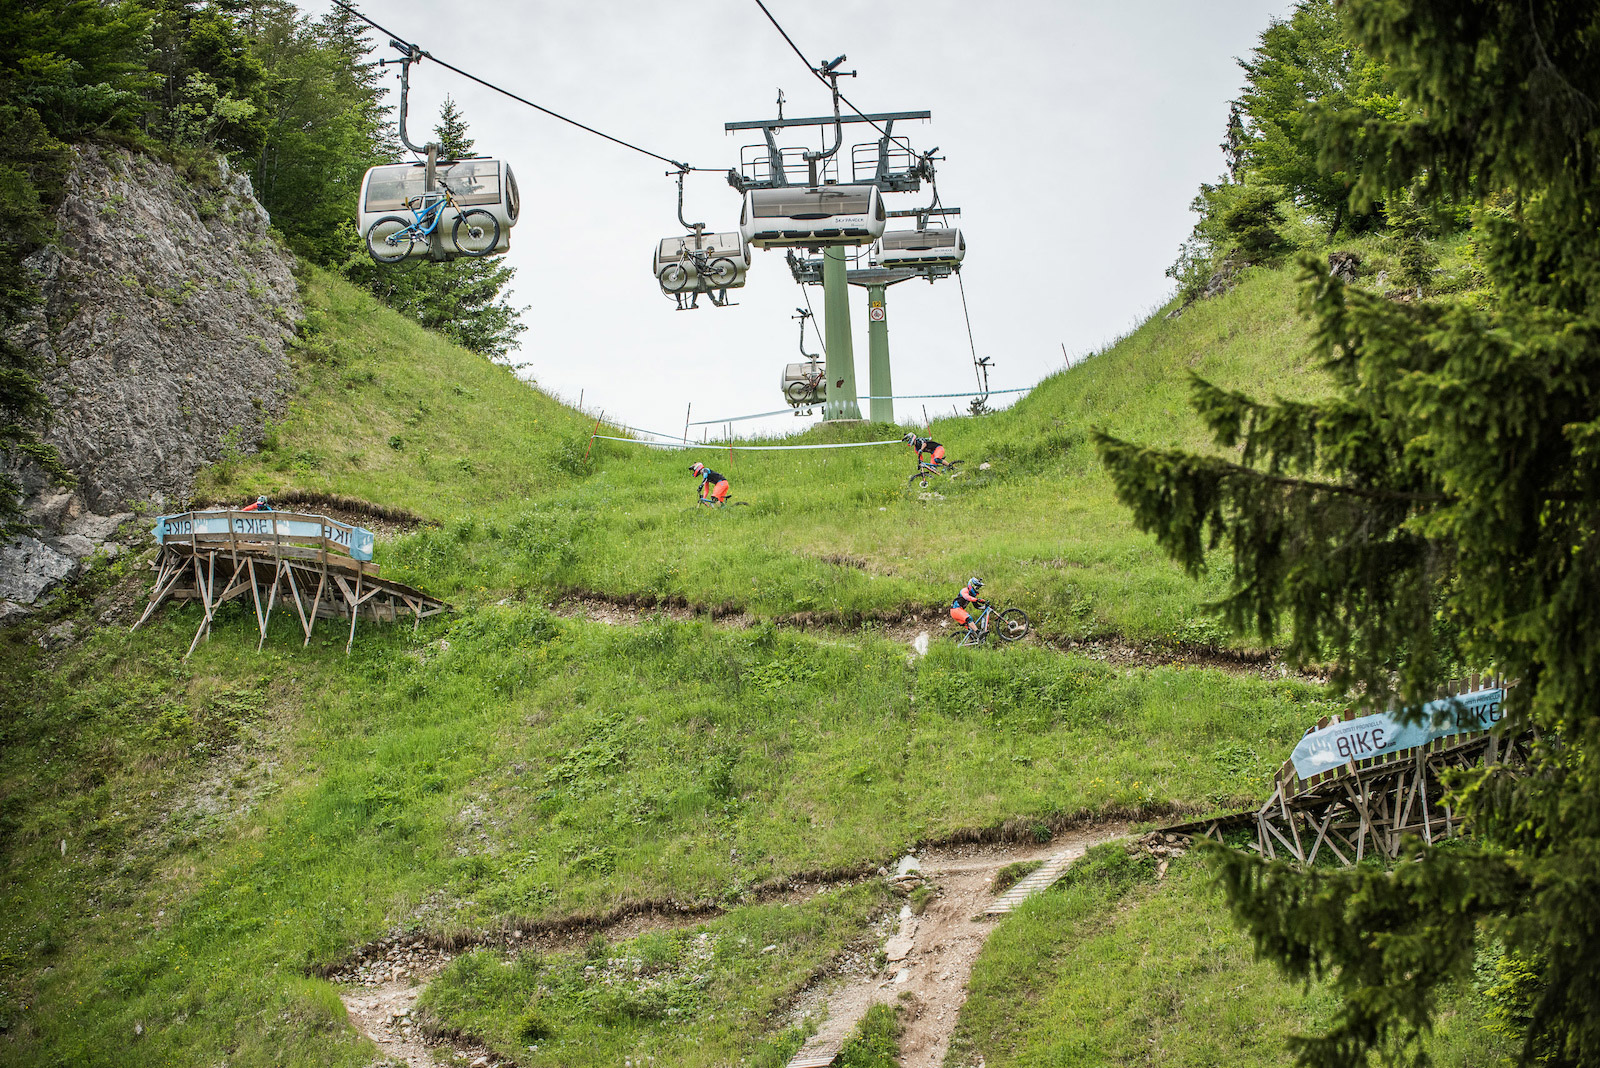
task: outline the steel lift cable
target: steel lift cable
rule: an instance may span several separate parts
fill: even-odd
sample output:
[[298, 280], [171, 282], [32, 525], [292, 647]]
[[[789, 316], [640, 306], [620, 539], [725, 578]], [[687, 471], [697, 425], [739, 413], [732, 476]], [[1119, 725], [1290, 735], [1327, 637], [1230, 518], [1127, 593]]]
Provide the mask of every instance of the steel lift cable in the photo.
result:
[[871, 119], [838, 90], [836, 82], [830, 82], [826, 76], [807, 59], [805, 55], [767, 7], [763, 0], [755, 0], [757, 5], [794, 52], [805, 64], [812, 75], [829, 88], [838, 99], [845, 104], [859, 117], [870, 125], [884, 138], [892, 140], [886, 130]]
[[987, 386], [987, 363], [979, 360], [976, 354], [963, 280], [959, 271], [956, 274], [962, 299], [963, 313], [969, 338], [969, 346], [974, 364], [974, 368], [981, 394], [986, 397], [989, 392]]
[[[631, 142], [604, 132], [541, 105], [439, 58], [424, 50], [416, 49], [416, 53], [476, 83], [554, 118], [621, 146], [669, 164], [678, 170], [723, 173], [723, 168], [695, 167], [656, 153]], [[378, 23], [344, 0], [331, 0], [335, 5], [396, 41], [400, 40], [400, 36]]]

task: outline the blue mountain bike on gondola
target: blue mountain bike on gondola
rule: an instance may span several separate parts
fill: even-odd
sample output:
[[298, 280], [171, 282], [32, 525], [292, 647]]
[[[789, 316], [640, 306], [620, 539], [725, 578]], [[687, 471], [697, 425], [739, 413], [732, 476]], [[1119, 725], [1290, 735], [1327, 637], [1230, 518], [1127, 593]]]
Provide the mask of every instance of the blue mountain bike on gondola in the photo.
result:
[[419, 242], [425, 249], [442, 223], [448, 208], [457, 211], [451, 229], [451, 242], [458, 254], [480, 258], [493, 251], [498, 243], [500, 227], [498, 219], [489, 211], [479, 208], [461, 210], [450, 188], [440, 180], [441, 191], [423, 193], [406, 201], [414, 217], [410, 220], [398, 215], [383, 216], [374, 221], [365, 234], [366, 249], [374, 260], [382, 264], [400, 263], [410, 257]]

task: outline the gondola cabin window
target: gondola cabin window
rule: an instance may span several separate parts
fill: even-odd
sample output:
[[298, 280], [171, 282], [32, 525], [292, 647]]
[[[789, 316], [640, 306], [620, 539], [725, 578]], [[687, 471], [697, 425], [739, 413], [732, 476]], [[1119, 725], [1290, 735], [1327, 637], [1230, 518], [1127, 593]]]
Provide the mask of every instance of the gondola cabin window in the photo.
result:
[[[455, 195], [457, 202], [465, 206], [498, 205], [501, 201], [501, 163], [496, 160], [465, 160], [438, 164], [436, 170], [438, 177]], [[375, 168], [368, 182], [364, 210], [371, 213], [395, 211], [405, 208], [407, 203], [425, 192], [425, 166], [421, 164], [407, 164]]]

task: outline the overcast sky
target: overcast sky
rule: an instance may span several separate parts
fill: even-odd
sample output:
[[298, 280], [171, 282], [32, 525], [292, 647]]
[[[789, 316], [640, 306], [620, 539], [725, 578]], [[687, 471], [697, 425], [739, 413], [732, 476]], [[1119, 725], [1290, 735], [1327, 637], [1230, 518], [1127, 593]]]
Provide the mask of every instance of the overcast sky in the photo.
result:
[[[848, 54], [842, 91], [866, 112], [930, 109], [932, 121], [898, 125], [920, 150], [937, 146], [940, 199], [960, 208], [969, 251], [962, 271], [977, 352], [994, 360], [991, 387], [1027, 386], [1063, 366], [1063, 347], [1075, 359], [1124, 332], [1167, 297], [1173, 284], [1163, 274], [1193, 223], [1188, 207], [1199, 185], [1222, 172], [1219, 141], [1242, 76], [1234, 58], [1247, 55], [1272, 17], [1288, 14], [1287, 0], [1101, 2], [1046, 0], [981, 5], [953, 0], [768, 0], [768, 7], [813, 62]], [[780, 409], [781, 365], [798, 359], [793, 311], [805, 301], [778, 251], [758, 252], [736, 306], [678, 313], [654, 282], [648, 265], [655, 242], [678, 233], [674, 184], [662, 163], [577, 130], [425, 62], [412, 72], [412, 140], [421, 143], [447, 94], [461, 105], [481, 153], [509, 160], [522, 189], [523, 209], [507, 261], [517, 268], [514, 296], [528, 328], [513, 359], [551, 393], [635, 426], [680, 434], [691, 401], [695, 421]], [[780, 86], [789, 117], [824, 114], [830, 99], [751, 0], [669, 4], [624, 0], [602, 3], [484, 0], [457, 9], [419, 0], [367, 0], [363, 12], [435, 55], [571, 117], [671, 158], [725, 170], [760, 133], [724, 134], [723, 122], [773, 117]], [[889, 290], [887, 308], [895, 393], [951, 393], [974, 385], [959, 290], [951, 281], [902, 283]], [[741, 197], [716, 173], [690, 176], [685, 216], [717, 230], [736, 230]], [[867, 392], [865, 291], [850, 288], [859, 390]], [[786, 432], [811, 421], [784, 415], [736, 424], [739, 433]], [[897, 403], [899, 421], [916, 423], [963, 400]], [[924, 193], [889, 196], [889, 208], [918, 207]], [[846, 128], [845, 147], [870, 140], [865, 124]], [[821, 289], [811, 289], [812, 303], [821, 318]]]

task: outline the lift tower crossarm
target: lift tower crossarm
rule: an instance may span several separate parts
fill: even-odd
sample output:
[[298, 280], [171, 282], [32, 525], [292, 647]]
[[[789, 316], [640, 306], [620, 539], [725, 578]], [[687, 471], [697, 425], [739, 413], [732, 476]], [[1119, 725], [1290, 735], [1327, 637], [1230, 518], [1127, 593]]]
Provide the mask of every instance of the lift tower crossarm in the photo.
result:
[[836, 123], [881, 122], [903, 120], [931, 120], [931, 111], [920, 111], [857, 115], [841, 115], [837, 120], [832, 116], [809, 118], [781, 118], [770, 120], [741, 121], [725, 123], [725, 132], [760, 129], [780, 129], [788, 127], [830, 125]]

